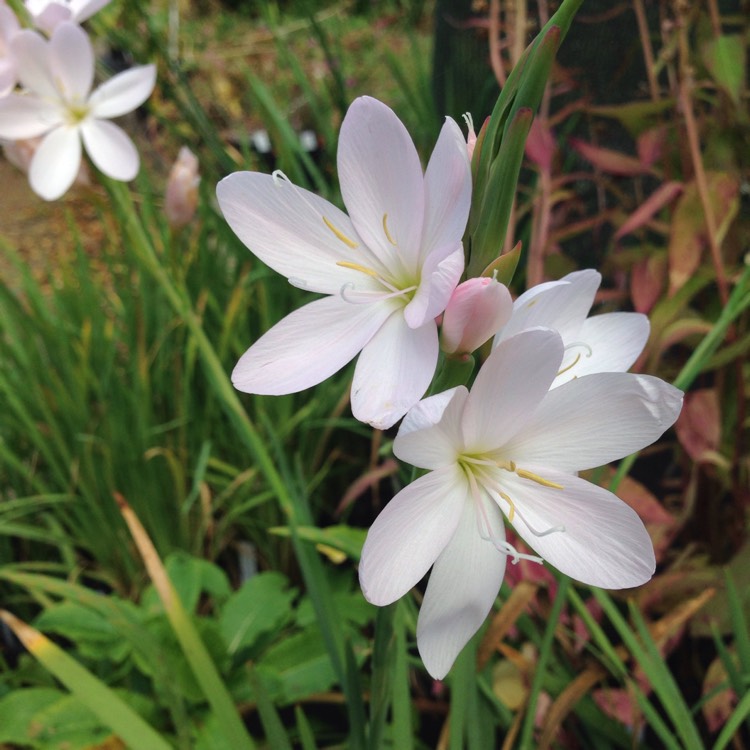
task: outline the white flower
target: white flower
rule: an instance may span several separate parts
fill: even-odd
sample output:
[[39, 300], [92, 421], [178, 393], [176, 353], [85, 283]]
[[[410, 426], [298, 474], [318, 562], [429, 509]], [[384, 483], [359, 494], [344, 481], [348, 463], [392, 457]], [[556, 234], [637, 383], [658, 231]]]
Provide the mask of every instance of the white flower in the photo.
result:
[[613, 589], [637, 586], [651, 578], [655, 565], [653, 549], [644, 525], [633, 510], [613, 494], [578, 477], [576, 473], [621, 458], [653, 442], [678, 418], [683, 393], [657, 378], [623, 373], [592, 374], [549, 390], [563, 359], [563, 343], [558, 333], [542, 328], [520, 333], [500, 343], [481, 368], [470, 392], [462, 386], [423, 400], [406, 415], [394, 444], [394, 453], [402, 460], [430, 471], [393, 497], [371, 527], [363, 549], [359, 573], [364, 596], [375, 605], [387, 605], [405, 594], [433, 567], [418, 619], [417, 641], [425, 666], [434, 677], [442, 679], [467, 641], [477, 631], [491, 608], [503, 579], [507, 556], [517, 562], [521, 555], [505, 541], [503, 513], [532, 550], [564, 573], [584, 583]]
[[66, 192], [78, 174], [81, 160], [81, 140], [94, 164], [105, 174], [116, 180], [129, 181], [137, 175], [139, 159], [135, 146], [125, 132], [108, 120], [134, 110], [147, 99], [154, 87], [156, 70], [154, 65], [140, 66], [118, 74], [91, 92], [94, 75], [94, 55], [88, 36], [81, 28], [67, 21], [57, 26], [49, 42], [34, 31], [24, 30], [15, 35], [11, 44], [17, 63], [20, 83], [29, 91], [23, 94], [11, 94], [0, 100], [0, 139], [21, 140], [44, 135], [30, 165], [29, 178], [32, 189], [45, 200], [54, 200]]
[[14, 55], [11, 49], [10, 42], [20, 29], [18, 20], [10, 7], [0, 0], [0, 98], [4, 97], [12, 91], [17, 81], [17, 69]]
[[471, 177], [465, 143], [456, 122], [447, 118], [424, 175], [415, 148], [403, 124], [387, 106], [367, 96], [352, 103], [343, 122], [339, 139], [338, 168], [342, 193], [349, 215], [316, 195], [290, 184], [281, 174], [235, 173], [221, 181], [216, 189], [221, 210], [235, 233], [262, 261], [300, 287], [326, 296], [290, 314], [264, 335], [243, 356], [232, 373], [236, 388], [249, 393], [274, 395], [291, 393], [316, 385], [337, 371], [361, 351], [355, 370], [351, 398], [354, 417], [382, 429], [391, 426], [424, 394], [433, 376], [438, 358], [438, 337], [435, 319], [445, 308], [464, 268], [461, 240], [470, 208]]
[[82, 23], [110, 2], [110, 0], [25, 0], [25, 6], [32, 18], [35, 26], [50, 35], [59, 24], [66, 21], [71, 21], [78, 24]]
[[510, 320], [495, 338], [494, 346], [521, 331], [536, 327], [546, 327], [558, 331], [563, 340], [565, 351], [559, 374], [552, 387], [584, 375], [599, 372], [623, 372], [628, 370], [642, 352], [648, 338], [650, 328], [648, 318], [640, 313], [616, 312], [587, 317], [601, 281], [601, 275], [595, 270], [588, 269], [571, 273], [559, 280], [536, 285], [518, 297], [515, 302]]

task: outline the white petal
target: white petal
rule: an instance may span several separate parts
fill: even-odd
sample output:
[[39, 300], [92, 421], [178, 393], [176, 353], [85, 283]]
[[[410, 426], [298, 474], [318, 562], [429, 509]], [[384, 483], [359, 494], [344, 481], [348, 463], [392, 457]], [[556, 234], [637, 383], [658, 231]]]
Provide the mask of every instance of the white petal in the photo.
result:
[[[311, 192], [298, 187], [285, 180], [254, 172], [236, 172], [221, 180], [217, 187], [217, 198], [225, 219], [242, 242], [266, 264], [301, 288], [322, 293], [337, 294], [347, 285], [368, 287], [369, 277], [361, 272], [336, 265], [342, 261], [368, 265], [363, 258], [362, 240], [357, 235], [348, 216], [332, 204]], [[348, 245], [332, 231], [328, 224], [349, 241]], [[359, 245], [353, 249], [349, 244]]]
[[[14, 12], [6, 5], [4, 4], [0, 6], [0, 38], [7, 43], [20, 29], [20, 24]], [[8, 54], [7, 49], [4, 54]]]
[[71, 6], [73, 9], [74, 17], [78, 23], [82, 23], [105, 6], [109, 4], [110, 0], [71, 0]]
[[549, 282], [533, 287], [519, 297], [514, 304], [513, 316], [495, 340], [497, 342], [528, 328], [537, 327], [546, 327], [558, 331], [566, 345], [577, 339], [581, 326], [593, 303], [596, 291], [601, 281], [601, 275], [592, 269], [570, 273], [558, 282]]
[[12, 39], [10, 45], [17, 66], [20, 83], [34, 93], [54, 101], [59, 100], [59, 95], [49, 65], [49, 43], [39, 33], [25, 29], [18, 32]]
[[[418, 649], [427, 670], [435, 679], [442, 679], [448, 672], [461, 650], [482, 625], [491, 609], [503, 580], [507, 556], [497, 550], [491, 542], [480, 537], [474, 501], [467, 500], [456, 532], [433, 566], [418, 618], [417, 633]], [[489, 505], [485, 510], [493, 536], [501, 540], [506, 539], [501, 513], [495, 505]]]
[[264, 334], [240, 359], [232, 374], [232, 381], [236, 388], [247, 393], [278, 395], [296, 392], [320, 383], [350, 361], [372, 337], [392, 311], [387, 305], [351, 305], [336, 297], [327, 297], [315, 301], [291, 313]]
[[465, 141], [458, 125], [451, 118], [447, 117], [426, 170], [424, 179], [425, 191], [425, 217], [422, 238], [422, 260], [435, 247], [454, 246], [460, 244], [466, 227], [470, 207], [472, 183], [469, 159]]
[[442, 252], [434, 252], [428, 256], [421, 270], [421, 282], [418, 289], [410, 303], [405, 308], [404, 315], [407, 322], [411, 327], [418, 328], [444, 311], [460, 279], [464, 266], [464, 256], [463, 247], [459, 244], [448, 256], [441, 259]]
[[107, 119], [121, 116], [134, 110], [142, 104], [151, 94], [155, 85], [156, 77], [156, 67], [152, 65], [145, 65], [132, 68], [116, 75], [98, 87], [89, 98], [89, 104], [92, 108], [93, 117]]
[[392, 110], [382, 103], [370, 97], [361, 97], [352, 102], [340, 129], [337, 161], [342, 196], [356, 230], [370, 249], [386, 264], [393, 268], [397, 257], [405, 268], [414, 273], [418, 265], [424, 210], [423, 173], [417, 152], [407, 130]]
[[61, 126], [53, 130], [42, 140], [33, 157], [29, 171], [29, 179], [32, 189], [45, 200], [54, 200], [60, 197], [69, 189], [76, 177], [80, 168], [81, 152], [81, 142], [78, 128]]
[[62, 117], [59, 108], [54, 104], [30, 95], [10, 94], [0, 100], [0, 138], [11, 140], [22, 140], [37, 137], [62, 124]]
[[435, 372], [439, 350], [437, 327], [432, 320], [417, 330], [406, 325], [403, 314], [397, 312], [389, 318], [363, 349], [356, 365], [352, 387], [351, 400], [352, 414], [359, 420], [380, 429], [387, 429], [402, 417], [425, 394]]
[[609, 372], [623, 372], [629, 369], [641, 353], [648, 339], [650, 327], [647, 316], [638, 313], [616, 312], [593, 316], [585, 320], [578, 334], [578, 339], [586, 347], [580, 346], [572, 347], [568, 350], [561, 366], [562, 373], [554, 380], [553, 387], [557, 387], [571, 379], [594, 373]]
[[401, 425], [393, 446], [394, 454], [401, 460], [421, 468], [436, 469], [455, 461], [462, 447], [462, 436], [460, 422], [468, 392], [464, 386], [459, 386], [448, 391], [426, 398], [410, 409]]
[[467, 498], [468, 488], [465, 478], [457, 466], [453, 465], [425, 475], [403, 489], [389, 502], [370, 528], [362, 551], [359, 573], [360, 582], [365, 598], [374, 604], [383, 606], [391, 603], [405, 594], [422, 578], [454, 534]]
[[575, 472], [602, 465], [626, 456], [651, 444], [676, 421], [682, 406], [682, 392], [656, 377], [625, 373], [599, 373], [576, 379], [550, 391], [525, 425], [505, 447], [508, 457], [518, 462], [526, 461], [547, 465], [563, 471]]
[[87, 33], [79, 26], [71, 22], [65, 22], [56, 26], [49, 43], [49, 65], [55, 76], [55, 82], [60, 93], [67, 102], [82, 104], [87, 98], [93, 82], [94, 74], [94, 53]]
[[504, 446], [526, 423], [542, 400], [557, 373], [562, 354], [562, 341], [556, 332], [544, 329], [537, 329], [523, 332], [503, 341], [496, 347], [480, 369], [466, 403], [462, 424], [467, 449], [481, 451], [493, 450]]
[[41, 8], [41, 12], [32, 12], [34, 23], [35, 26], [49, 35], [53, 33], [56, 27], [62, 23], [73, 20], [73, 14], [70, 8], [59, 2], [54, 1], [43, 4], [34, 3], [34, 5]]
[[17, 81], [17, 73], [15, 64], [12, 60], [5, 58], [7, 59], [0, 59], [0, 99], [6, 97], [14, 88]]
[[[563, 485], [563, 490], [548, 487], [506, 473], [503, 480], [504, 487], [518, 508], [513, 521], [515, 529], [529, 546], [560, 571], [585, 584], [612, 589], [630, 588], [643, 584], [651, 578], [656, 566], [651, 540], [641, 520], [629, 506], [610, 492], [572, 475], [556, 472], [534, 464], [522, 467], [546, 479]], [[565, 528], [539, 536], [555, 527]]]
[[128, 181], [134, 179], [138, 172], [139, 166], [139, 158], [137, 150], [130, 138], [119, 126], [106, 120], [87, 120], [81, 124], [81, 133], [86, 150], [94, 163], [103, 173], [115, 180]]

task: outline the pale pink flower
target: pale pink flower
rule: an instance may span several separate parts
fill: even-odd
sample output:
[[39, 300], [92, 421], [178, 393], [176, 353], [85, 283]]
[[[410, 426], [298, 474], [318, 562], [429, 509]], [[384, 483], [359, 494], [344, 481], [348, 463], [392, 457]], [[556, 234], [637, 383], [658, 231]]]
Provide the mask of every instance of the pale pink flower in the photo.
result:
[[177, 158], [171, 169], [166, 188], [164, 211], [170, 226], [176, 229], [184, 227], [192, 220], [197, 206], [200, 177], [198, 173], [199, 163], [197, 158], [188, 147], [183, 146], [180, 150]]
[[536, 327], [550, 328], [559, 332], [563, 341], [565, 352], [558, 376], [554, 379], [553, 388], [577, 377], [598, 372], [623, 372], [629, 369], [641, 353], [648, 339], [650, 328], [648, 318], [641, 313], [619, 312], [606, 313], [587, 317], [593, 304], [596, 292], [601, 282], [601, 274], [591, 268], [568, 274], [560, 280], [542, 283], [531, 288], [516, 299], [511, 318], [495, 337], [494, 346], [521, 331]]
[[140, 166], [136, 148], [126, 133], [108, 120], [134, 110], [148, 98], [155, 84], [156, 68], [152, 65], [136, 67], [121, 73], [91, 91], [94, 77], [94, 55], [88, 36], [81, 28], [68, 21], [57, 26], [49, 42], [32, 30], [22, 30], [14, 37], [11, 45], [17, 61], [20, 82], [28, 91], [23, 94], [11, 94], [0, 100], [0, 139], [21, 140], [44, 136], [31, 162], [28, 176], [32, 189], [45, 200], [53, 200], [64, 195], [79, 173], [82, 143], [94, 164], [106, 175], [116, 180], [129, 181], [135, 177]]
[[387, 105], [365, 96], [352, 103], [342, 124], [337, 154], [342, 196], [350, 215], [314, 194], [293, 185], [278, 172], [272, 176], [251, 172], [234, 173], [220, 182], [216, 191], [223, 214], [239, 238], [265, 263], [288, 278], [291, 284], [325, 296], [290, 314], [259, 339], [240, 360], [232, 376], [235, 386], [244, 392], [275, 395], [295, 392], [322, 382], [361, 352], [355, 368], [351, 397], [353, 416], [378, 428], [389, 428], [425, 393], [435, 371], [439, 350], [436, 316], [443, 312], [465, 266], [461, 240], [469, 213], [471, 178], [465, 143], [456, 122], [447, 118], [425, 173], [405, 127]]
[[78, 24], [82, 23], [108, 4], [111, 0], [25, 0], [25, 6], [31, 17], [36, 27], [50, 35], [59, 24], [68, 20]]
[[447, 354], [468, 354], [477, 349], [494, 335], [510, 318], [513, 307], [512, 299], [507, 287], [494, 279], [486, 277], [469, 279], [458, 285], [454, 291], [444, 313], [441, 330], [441, 347]]
[[614, 589], [638, 586], [651, 578], [656, 563], [650, 537], [636, 512], [610, 492], [578, 477], [576, 473], [619, 459], [652, 443], [678, 418], [683, 393], [657, 378], [625, 373], [600, 373], [578, 378], [549, 391], [563, 360], [564, 348], [559, 333], [546, 329], [527, 330], [500, 343], [479, 371], [470, 393], [463, 385], [423, 400], [407, 413], [394, 443], [395, 456], [429, 472], [398, 492], [371, 526], [362, 553], [359, 574], [364, 596], [375, 605], [388, 605], [405, 594], [433, 567], [417, 623], [418, 649], [431, 676], [440, 679], [446, 674], [461, 649], [481, 625], [493, 605], [503, 579], [507, 557], [516, 562], [524, 556], [505, 541], [504, 514], [523, 540], [540, 556], [562, 572], [586, 584]]
[[0, 98], [4, 97], [14, 89], [17, 81], [17, 68], [15, 58], [11, 48], [10, 42], [20, 29], [20, 25], [17, 18], [10, 7], [4, 2], [0, 0]]

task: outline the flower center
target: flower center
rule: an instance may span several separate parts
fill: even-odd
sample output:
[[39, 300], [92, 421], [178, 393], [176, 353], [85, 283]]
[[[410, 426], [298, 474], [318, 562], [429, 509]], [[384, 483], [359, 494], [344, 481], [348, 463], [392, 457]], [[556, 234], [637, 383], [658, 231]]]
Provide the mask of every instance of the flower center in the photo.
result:
[[66, 112], [68, 124], [73, 125], [77, 125], [84, 121], [88, 117], [90, 110], [87, 104], [83, 103], [70, 103], [67, 108]]

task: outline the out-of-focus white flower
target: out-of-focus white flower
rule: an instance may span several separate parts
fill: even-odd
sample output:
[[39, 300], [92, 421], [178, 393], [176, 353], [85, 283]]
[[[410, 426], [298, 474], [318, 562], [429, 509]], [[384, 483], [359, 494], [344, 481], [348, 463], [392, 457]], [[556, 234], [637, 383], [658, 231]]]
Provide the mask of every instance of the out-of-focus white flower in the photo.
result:
[[568, 274], [558, 281], [546, 282], [532, 287], [516, 299], [511, 318], [495, 338], [494, 346], [521, 331], [536, 327], [546, 327], [560, 332], [566, 352], [552, 387], [556, 387], [572, 379], [597, 372], [623, 372], [629, 369], [641, 353], [648, 339], [650, 327], [648, 318], [641, 313], [613, 312], [587, 317], [601, 281], [601, 275], [595, 270], [588, 269]]
[[[2, 144], [3, 153], [10, 163], [23, 172], [28, 175], [33, 158], [42, 141], [41, 136], [29, 139], [16, 141], [3, 141]], [[90, 185], [91, 182], [89, 170], [86, 162], [82, 161], [77, 175], [74, 180], [74, 184], [79, 185]]]
[[176, 229], [186, 226], [192, 219], [195, 213], [198, 199], [198, 188], [200, 181], [200, 177], [198, 173], [199, 165], [198, 159], [189, 148], [183, 146], [180, 150], [177, 158], [171, 169], [167, 184], [165, 198], [165, 213], [170, 226]]
[[81, 28], [70, 22], [64, 22], [56, 27], [49, 41], [31, 30], [21, 30], [10, 43], [18, 65], [19, 80], [28, 91], [23, 94], [11, 94], [0, 100], [0, 139], [21, 140], [44, 136], [30, 164], [29, 178], [32, 189], [45, 200], [53, 200], [63, 195], [72, 184], [80, 169], [82, 141], [93, 163], [106, 175], [116, 180], [129, 181], [136, 176], [140, 164], [137, 150], [127, 134], [108, 119], [133, 111], [149, 97], [155, 84], [156, 68], [152, 65], [136, 67], [118, 74], [91, 92], [94, 75], [94, 55], [88, 36]]
[[0, 98], [9, 94], [15, 87], [17, 80], [17, 67], [10, 43], [12, 39], [20, 30], [20, 25], [17, 18], [12, 10], [4, 1], [0, 0]]
[[682, 392], [657, 378], [625, 373], [599, 373], [576, 379], [549, 391], [565, 352], [559, 333], [546, 329], [527, 330], [501, 342], [480, 369], [470, 392], [463, 386], [424, 399], [406, 414], [394, 443], [395, 456], [429, 472], [404, 488], [388, 504], [370, 528], [362, 551], [359, 575], [365, 598], [382, 607], [402, 597], [433, 567], [418, 619], [417, 644], [427, 670], [436, 678], [444, 677], [461, 649], [482, 624], [499, 592], [508, 556], [516, 563], [522, 556], [506, 541], [503, 513], [521, 537], [542, 558], [567, 575], [590, 585], [616, 589], [641, 585], [652, 576], [656, 563], [649, 535], [635, 511], [610, 492], [578, 477], [576, 473], [623, 457], [650, 444], [674, 423], [681, 409]]
[[471, 190], [470, 166], [459, 125], [447, 117], [425, 173], [411, 138], [392, 110], [374, 98], [362, 97], [353, 102], [342, 123], [338, 151], [338, 167], [342, 194], [349, 216], [321, 197], [293, 185], [281, 176], [247, 172], [234, 173], [221, 181], [216, 190], [223, 214], [238, 237], [264, 262], [297, 286], [326, 296], [288, 315], [255, 343], [240, 360], [232, 376], [236, 388], [249, 393], [276, 395], [295, 392], [322, 382], [361, 352], [355, 368], [351, 399], [353, 416], [378, 428], [391, 427], [426, 392], [434, 374], [440, 349], [435, 317], [442, 313], [463, 271], [464, 258], [461, 240], [468, 218]]
[[441, 331], [441, 347], [447, 354], [468, 354], [477, 349], [495, 334], [510, 318], [513, 308], [512, 298], [506, 286], [492, 278], [481, 277], [469, 279], [458, 285], [454, 291], [444, 313]]
[[83, 22], [108, 4], [111, 0], [25, 0], [25, 6], [31, 17], [35, 26], [50, 36], [56, 27], [62, 22], [69, 21], [79, 24]]

